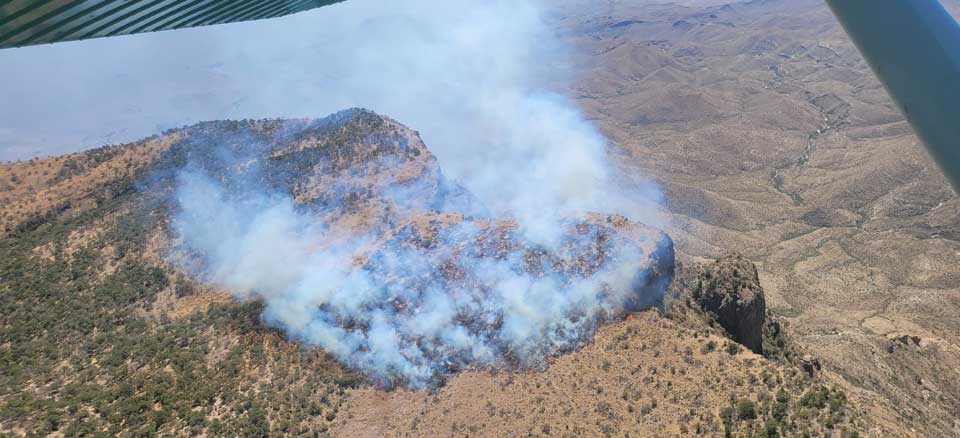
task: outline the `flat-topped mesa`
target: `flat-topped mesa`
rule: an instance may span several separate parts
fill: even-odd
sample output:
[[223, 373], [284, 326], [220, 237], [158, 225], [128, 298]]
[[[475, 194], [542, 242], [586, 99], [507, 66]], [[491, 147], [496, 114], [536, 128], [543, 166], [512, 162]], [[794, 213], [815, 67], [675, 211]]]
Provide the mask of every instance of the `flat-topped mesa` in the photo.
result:
[[[366, 278], [383, 290], [364, 304], [366, 312], [395, 315], [398, 320], [435, 319], [437, 302], [454, 307], [444, 327], [460, 331], [470, 348], [454, 343], [438, 350], [423, 332], [397, 332], [399, 342], [440, 364], [440, 374], [486, 365], [526, 369], [542, 367], [549, 356], [568, 351], [589, 342], [598, 326], [631, 312], [662, 306], [664, 291], [673, 278], [674, 252], [672, 241], [664, 233], [620, 216], [593, 213], [563, 221], [564, 232], [559, 247], [547, 248], [525, 239], [515, 221], [469, 218], [461, 214], [428, 212], [414, 216], [412, 220], [389, 233], [358, 263]], [[488, 351], [490, 356], [477, 357], [476, 350]], [[437, 292], [445, 297], [437, 300]]]
[[[591, 339], [598, 326], [630, 312], [663, 305], [663, 293], [673, 277], [673, 243], [664, 233], [621, 216], [593, 212], [535, 219], [538, 232], [548, 228], [556, 239], [545, 243], [528, 238], [523, 223], [489, 216], [467, 190], [445, 178], [437, 162], [416, 133], [394, 121], [366, 111], [352, 110], [318, 121], [256, 122], [234, 130], [194, 128], [173, 150], [185, 155], [173, 199], [181, 204], [173, 224], [191, 257], [202, 259], [203, 275], [243, 296], [256, 295], [266, 303], [265, 320], [284, 328], [291, 337], [323, 348], [384, 386], [404, 383], [420, 388], [451, 372], [473, 367], [498, 366], [526, 369], [542, 367], [548, 357], [579, 347]], [[263, 252], [281, 254], [283, 263]]]
[[443, 175], [435, 157], [426, 147], [416, 132], [393, 120], [363, 109], [351, 109], [317, 120], [274, 120], [231, 122], [206, 122], [180, 131], [181, 140], [170, 150], [176, 167], [187, 164], [217, 178], [230, 190], [239, 192], [268, 189], [291, 196], [299, 207], [322, 215], [319, 219], [333, 227], [342, 227], [344, 231], [368, 231], [373, 226], [382, 231], [396, 225], [411, 211], [440, 211], [452, 209], [475, 212], [481, 209], [466, 190]]
[[461, 264], [472, 261], [485, 260], [507, 261], [513, 271], [536, 277], [557, 276], [568, 282], [572, 280], [613, 274], [607, 270], [627, 264], [636, 270], [631, 274], [616, 272], [627, 283], [612, 284], [608, 286], [625, 286], [629, 291], [618, 311], [631, 312], [662, 306], [664, 289], [672, 281], [675, 259], [673, 242], [665, 233], [643, 224], [631, 221], [623, 216], [589, 212], [581, 217], [571, 217], [560, 221], [564, 231], [559, 247], [552, 249], [532, 242], [524, 237], [515, 220], [478, 219], [457, 213], [431, 213], [418, 214], [411, 221], [388, 233], [380, 246], [366, 261], [366, 266], [375, 268], [378, 253], [403, 247], [416, 249], [420, 253], [434, 258], [446, 283], [452, 290], [474, 280]]

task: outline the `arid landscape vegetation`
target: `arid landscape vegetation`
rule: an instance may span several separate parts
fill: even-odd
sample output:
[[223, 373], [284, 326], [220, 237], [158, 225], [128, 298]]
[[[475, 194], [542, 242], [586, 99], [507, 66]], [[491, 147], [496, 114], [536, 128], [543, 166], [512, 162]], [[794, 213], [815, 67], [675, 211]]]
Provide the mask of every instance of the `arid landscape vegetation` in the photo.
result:
[[[212, 140], [236, 150], [267, 148], [265, 183], [293, 190], [304, 209], [338, 195], [349, 201], [325, 219], [344, 234], [370, 228], [386, 228], [385, 248], [395, 242], [431, 252], [444, 245], [442, 229], [468, 219], [453, 213], [412, 211], [390, 203], [382, 188], [395, 185], [398, 177], [418, 188], [416, 205], [432, 205], [452, 193], [432, 157], [413, 131], [372, 113], [356, 109], [318, 121], [257, 121], [205, 123], [133, 144], [7, 166], [7, 171], [23, 179], [59, 164], [39, 185], [59, 194], [28, 220], [12, 220], [4, 239], [3, 414], [4, 434], [107, 435], [195, 434], [261, 436], [268, 434], [396, 435], [549, 434], [699, 434], [817, 433], [833, 430], [850, 436], [866, 424], [843, 390], [790, 345], [777, 322], [767, 319], [758, 277], [751, 261], [731, 256], [707, 266], [676, 267], [672, 244], [663, 236], [620, 217], [595, 217], [575, 227], [590, 236], [585, 247], [572, 247], [574, 260], [554, 259], [547, 266], [588, 276], [611, 255], [600, 242], [625, 238], [647, 247], [646, 284], [663, 289], [661, 280], [675, 279], [659, 310], [647, 310], [603, 328], [583, 348], [532, 367], [503, 366], [463, 370], [426, 389], [407, 388], [346, 367], [320, 349], [301, 346], [259, 319], [264, 305], [256, 299], [235, 301], [228, 292], [195, 280], [177, 260], [176, 241], [170, 234], [172, 170], [196, 161], [218, 176], [233, 172], [208, 145]], [[491, 223], [472, 249], [498, 258], [514, 250], [508, 223]], [[343, 157], [340, 169], [363, 177], [355, 181], [315, 179], [317, 166], [331, 156]], [[456, 265], [442, 265], [453, 289], [463, 275]], [[43, 190], [25, 190], [27, 199], [48, 199]], [[531, 257], [554, 257], [531, 248], [524, 257], [530, 267]], [[727, 338], [727, 334], [753, 348], [757, 354]]]
[[[450, 210], [475, 210], [473, 196], [447, 176], [417, 132], [382, 114], [351, 109], [320, 120], [256, 120], [203, 122], [132, 143], [54, 157], [0, 163], [0, 436], [823, 436], [960, 436], [960, 202], [826, 7], [818, 0], [689, 1], [661, 2], [563, 0], [550, 9], [551, 25], [574, 50], [559, 68], [569, 80], [557, 85], [609, 139], [608, 152], [624, 177], [622, 191], [650, 176], [663, 187], [665, 207], [656, 223], [645, 225], [602, 211], [568, 225], [565, 251], [551, 251], [517, 237], [510, 219], [474, 217]], [[334, 354], [301, 342], [263, 319], [266, 304], [190, 275], [208, 261], [187, 250], [172, 226], [180, 208], [171, 202], [180, 169], [196, 165], [233, 190], [231, 175], [257, 167], [257, 183], [289, 195], [304, 212], [336, 200], [339, 209], [319, 209], [332, 233], [374, 233], [354, 263], [377, 274], [377, 251], [399, 245], [424, 253], [468, 253], [500, 261], [518, 255], [517, 271], [590, 280], [616, 259], [610, 241], [637, 248], [636, 270], [645, 281], [628, 285], [642, 299], [648, 288], [668, 286], [662, 299], [577, 320], [590, 328], [574, 347], [542, 351], [543, 361], [524, 362], [516, 351], [504, 346], [504, 364], [465, 367], [452, 352], [446, 368], [422, 389], [344, 362]], [[452, 255], [438, 271], [451, 292], [479, 282]], [[437, 237], [466, 223], [481, 230], [475, 239], [454, 241]], [[500, 330], [503, 321], [485, 322], [463, 321], [481, 335]], [[415, 195], [398, 203], [393, 186], [415, 188]], [[244, 158], [227, 160], [212, 143]], [[390, 302], [403, 311], [416, 303]]]
[[[818, 356], [826, 369], [837, 376], [877, 422], [922, 436], [948, 436], [960, 433], [960, 398], [956, 315], [960, 301], [957, 267], [960, 202], [822, 1], [812, 1], [689, 2], [682, 6], [609, 2], [601, 9], [580, 1], [564, 10], [563, 27], [583, 50], [571, 69], [580, 77], [571, 93], [617, 146], [625, 171], [654, 175], [665, 185], [670, 213], [668, 230], [681, 254], [696, 258], [711, 258], [727, 251], [740, 251], [757, 264], [770, 311], [786, 321], [786, 330], [798, 346]], [[950, 1], [945, 6], [956, 12], [958, 3]]]

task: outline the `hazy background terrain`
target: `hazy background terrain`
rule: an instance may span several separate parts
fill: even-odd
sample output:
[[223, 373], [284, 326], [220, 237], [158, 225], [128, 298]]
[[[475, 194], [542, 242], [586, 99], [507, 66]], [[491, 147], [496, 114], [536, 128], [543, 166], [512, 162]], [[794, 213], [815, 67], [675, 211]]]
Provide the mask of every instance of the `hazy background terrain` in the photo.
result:
[[[23, 48], [0, 51], [0, 65], [4, 65], [5, 79], [0, 87], [0, 101], [9, 102], [0, 108], [0, 160], [13, 160], [71, 152], [103, 144], [125, 142], [200, 120], [289, 116], [322, 116], [351, 105], [340, 83], [345, 79], [322, 67], [337, 62], [325, 52], [327, 44], [347, 48], [346, 30], [365, 26], [362, 12], [370, 9], [370, 1], [354, 1], [311, 12], [272, 20]], [[48, 121], [59, 121], [53, 129]], [[316, 99], [319, 92], [325, 99]]]
[[[960, 201], [821, 0], [696, 1], [672, 2], [569, 0], [551, 4], [546, 22], [572, 50], [544, 47], [458, 47], [482, 56], [477, 63], [397, 63], [417, 53], [402, 49], [440, 22], [430, 19], [412, 25], [373, 1], [354, 0], [341, 5], [275, 21], [0, 52], [0, 64], [14, 76], [0, 85], [0, 160], [57, 154], [106, 143], [130, 140], [202, 119], [319, 116], [350, 106], [366, 106], [419, 130], [446, 169], [457, 170], [455, 137], [467, 142], [499, 133], [480, 129], [451, 131], [430, 114], [497, 115], [485, 107], [455, 108], [465, 95], [485, 90], [493, 79], [525, 89], [542, 87], [547, 102], [566, 101], [547, 92], [552, 89], [572, 100], [603, 136], [580, 124], [589, 139], [603, 138], [623, 174], [653, 176], [662, 187], [669, 217], [663, 227], [675, 241], [682, 260], [705, 260], [736, 250], [756, 262], [771, 314], [782, 321], [790, 340], [823, 363], [824, 373], [864, 409], [872, 424], [903, 435], [960, 436], [960, 324], [960, 276], [955, 272], [960, 251]], [[356, 414], [378, 424], [396, 406], [421, 406], [414, 395], [398, 392], [376, 409]], [[496, 63], [504, 54], [518, 60], [534, 52], [541, 66], [519, 74]], [[445, 411], [433, 401], [438, 416], [433, 426], [470, 419], [474, 412]], [[516, 106], [502, 105], [505, 121], [516, 116], [515, 128], [527, 126]], [[520, 11], [508, 11], [507, 24], [531, 18]], [[369, 403], [357, 403], [360, 412], [384, 397], [371, 390]], [[450, 401], [473, 396], [473, 391], [450, 391]], [[615, 194], [625, 187], [618, 181], [602, 191]], [[429, 52], [423, 60], [455, 59]], [[456, 13], [440, 10], [430, 17], [452, 17]], [[432, 87], [457, 91], [447, 98]]]

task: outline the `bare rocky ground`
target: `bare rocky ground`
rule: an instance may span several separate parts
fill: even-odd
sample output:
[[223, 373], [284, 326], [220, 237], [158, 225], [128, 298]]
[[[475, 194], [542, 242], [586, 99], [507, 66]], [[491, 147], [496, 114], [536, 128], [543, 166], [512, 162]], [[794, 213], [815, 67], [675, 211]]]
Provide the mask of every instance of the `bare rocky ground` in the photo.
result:
[[[229, 139], [238, 130], [258, 138], [279, 139], [274, 160], [292, 173], [274, 173], [270, 184], [282, 186], [302, 204], [324, 201], [340, 183], [356, 189], [343, 210], [326, 219], [343, 230], [435, 226], [436, 212], [410, 216], [368, 191], [384, 180], [424, 179], [428, 199], [455, 193], [412, 131], [384, 118], [362, 118], [337, 130], [291, 140], [277, 129], [310, 121], [216, 122], [178, 130], [133, 144], [48, 159], [0, 164], [0, 307], [0, 435], [351, 436], [725, 436], [960, 436], [960, 322], [955, 318], [960, 304], [959, 202], [823, 4], [814, 0], [644, 2], [563, 0], [551, 18], [577, 49], [571, 63], [555, 66], [576, 79], [567, 91], [612, 141], [610, 149], [625, 174], [656, 178], [664, 186], [668, 207], [661, 227], [673, 238], [680, 263], [665, 317], [650, 310], [607, 325], [583, 348], [551, 359], [542, 370], [470, 370], [453, 376], [437, 391], [383, 390], [316, 349], [305, 349], [260, 322], [258, 302], [234, 302], [224, 291], [192, 281], [168, 265], [165, 210], [141, 195], [139, 180], [192, 140]], [[762, 344], [766, 358], [740, 347], [725, 336], [722, 304], [706, 315], [697, 300], [715, 295], [754, 316], [761, 301], [768, 314]], [[404, 167], [382, 168], [376, 154], [411, 146]], [[296, 165], [319, 157], [336, 164], [329, 174]], [[731, 250], [745, 255], [757, 268], [734, 256], [711, 262]], [[597, 217], [616, 228], [621, 219]]]
[[[657, 230], [622, 217], [595, 213], [569, 222], [571, 243], [555, 254], [532, 246], [514, 233], [512, 221], [480, 218], [447, 211], [445, 205], [470, 206], [470, 194], [444, 177], [435, 159], [414, 131], [378, 114], [352, 109], [321, 120], [206, 122], [139, 142], [53, 158], [3, 164], [0, 179], [10, 183], [1, 203], [5, 229], [0, 247], [0, 434], [15, 436], [261, 436], [270, 435], [327, 436], [584, 436], [783, 435], [854, 436], [872, 425], [830, 372], [804, 372], [797, 353], [775, 323], [765, 324], [763, 294], [751, 262], [731, 256], [707, 266], [675, 265], [672, 241]], [[429, 390], [409, 390], [344, 365], [325, 352], [291, 340], [259, 319], [264, 305], [255, 299], [235, 301], [224, 288], [200, 282], [187, 270], [196, 255], [180, 252], [170, 228], [175, 173], [186, 165], [195, 166], [233, 191], [249, 180], [293, 197], [304, 214], [318, 214], [336, 235], [379, 234], [353, 261], [416, 289], [421, 278], [377, 270], [377, 251], [399, 245], [426, 254], [451, 252], [450, 261], [435, 266], [449, 291], [473, 285], [469, 270], [457, 264], [463, 257], [498, 258], [519, 254], [517, 270], [573, 278], [595, 275], [622, 253], [608, 250], [617, 240], [635, 248], [628, 263], [644, 282], [611, 283], [609, 293], [636, 293], [636, 299], [595, 320], [597, 333], [560, 352], [547, 352], [540, 363], [448, 369], [443, 382]], [[480, 231], [469, 241], [439, 238], [447, 229], [469, 222]], [[727, 339], [728, 334], [750, 345], [763, 333], [764, 358]], [[677, 272], [664, 304], [651, 300]], [[416, 310], [417, 302], [391, 302], [399, 310]], [[395, 201], [397, 188], [412, 189], [402, 204]], [[665, 308], [632, 313], [653, 305]]]
[[[778, 433], [772, 410], [793, 411], [794, 432], [783, 431], [784, 435], [808, 433], [819, 436], [830, 435], [832, 430], [821, 426], [832, 410], [811, 408], [800, 416], [804, 401], [813, 405], [803, 388], [813, 387], [803, 374], [749, 352], [716, 333], [693, 330], [650, 311], [630, 316], [626, 321], [604, 327], [586, 348], [555, 359], [544, 371], [523, 374], [471, 371], [458, 375], [436, 393], [416, 392], [401, 389], [387, 394], [366, 387], [353, 391], [344, 412], [333, 427], [334, 433], [343, 436], [691, 436], [723, 436], [729, 423], [732, 436], [768, 436], [767, 424], [773, 424], [774, 436]], [[864, 427], [861, 420], [846, 418], [834, 425], [836, 435]], [[840, 403], [839, 394], [826, 387], [820, 387], [835, 403]], [[849, 422], [857, 425], [847, 430]], [[769, 421], [756, 421], [763, 416]]]
[[[760, 0], [741, 2], [564, 2], [556, 14], [560, 30], [581, 49], [569, 70], [577, 79], [568, 92], [612, 140], [626, 174], [654, 175], [665, 187], [669, 213], [666, 221], [681, 256], [697, 260], [735, 249], [757, 263], [769, 310], [784, 321], [785, 330], [800, 347], [817, 356], [829, 372], [836, 373], [853, 396], [864, 403], [872, 420], [883, 430], [898, 430], [904, 435], [960, 436], [960, 286], [960, 202], [822, 1], [809, 0]], [[959, 3], [949, 0], [948, 7], [955, 11]]]

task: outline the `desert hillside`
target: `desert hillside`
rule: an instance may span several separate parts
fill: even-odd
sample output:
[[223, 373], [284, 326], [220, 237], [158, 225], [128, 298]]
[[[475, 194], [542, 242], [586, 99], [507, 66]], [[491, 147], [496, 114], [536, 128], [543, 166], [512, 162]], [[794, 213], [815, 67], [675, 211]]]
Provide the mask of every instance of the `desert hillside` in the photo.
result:
[[[207, 435], [211, 436], [316, 435], [359, 436], [388, 435], [619, 434], [664, 434], [851, 433], [871, 427], [834, 376], [805, 364], [776, 323], [767, 319], [758, 278], [749, 262], [675, 268], [672, 242], [664, 234], [621, 217], [593, 214], [569, 226], [572, 239], [561, 254], [526, 243], [512, 231], [512, 222], [476, 218], [446, 211], [445, 206], [471, 205], [470, 193], [444, 177], [431, 153], [412, 130], [366, 110], [351, 110], [320, 120], [278, 120], [204, 123], [131, 144], [60, 157], [5, 164], [3, 178], [36, 182], [5, 191], [6, 234], [2, 240], [2, 377], [0, 395], [0, 428], [11, 435]], [[321, 215], [336, 235], [377, 230], [384, 237], [363, 250], [356, 263], [373, 274], [403, 279], [408, 275], [376, 263], [389, 248], [404, 247], [419, 253], [445, 253], [444, 230], [469, 221], [482, 230], [460, 250], [482, 259], [522, 254], [517, 270], [573, 278], [601, 277], [619, 240], [635, 246], [633, 270], [645, 275], [618, 288], [638, 295], [594, 320], [600, 325], [566, 349], [529, 356], [503, 346], [507, 361], [483, 366], [450, 362], [425, 389], [395, 369], [387, 374], [332, 354], [304, 339], [293, 339], [261, 319], [270, 298], [236, 298], [222, 285], [197, 277], [190, 268], [205, 263], [202, 256], [182, 249], [174, 230], [177, 210], [189, 208], [176, 202], [177, 171], [196, 166], [234, 190], [244, 184], [235, 175], [255, 175], [257, 186], [276, 187], [295, 199], [299, 209]], [[462, 255], [436, 265], [450, 294], [477, 281]], [[408, 185], [418, 189], [400, 202], [382, 188]], [[741, 335], [763, 340], [754, 353], [734, 342]], [[500, 326], [463, 322], [492, 337]], [[390, 301], [395, 308], [418, 307], [417, 301]], [[710, 310], [745, 322], [736, 328]], [[222, 151], [247, 157], [237, 162]], [[545, 362], [521, 360], [541, 356]]]
[[[960, 390], [958, 383], [960, 287], [957, 266], [960, 201], [823, 2], [812, 0], [769, 0], [765, 1], [644, 3], [612, 0], [599, 7], [593, 2], [567, 1], [557, 14], [558, 26], [580, 50], [569, 68], [578, 79], [567, 91], [618, 146], [619, 161], [627, 174], [653, 175], [664, 184], [672, 225], [667, 228], [682, 256], [710, 259], [730, 250], [739, 251], [757, 263], [771, 312], [789, 323], [787, 330], [799, 345], [817, 355], [827, 369], [842, 375], [850, 392], [866, 400], [872, 415], [886, 423], [905, 425], [921, 436], [952, 436], [960, 434]], [[958, 2], [946, 1], [947, 7], [956, 12]]]
[[562, 79], [555, 84], [609, 141], [604, 150], [619, 172], [608, 193], [628, 193], [651, 178], [664, 190], [661, 222], [651, 225], [608, 211], [576, 211], [541, 222], [549, 232], [534, 237], [519, 218], [497, 216], [461, 183], [450, 178], [418, 132], [383, 114], [352, 108], [321, 119], [222, 120], [181, 127], [140, 141], [54, 157], [0, 163], [0, 436], [724, 436], [755, 437], [960, 436], [960, 201], [821, 0], [731, 0], [621, 1], [565, 0], [549, 4], [548, 26], [573, 49], [552, 67]]

